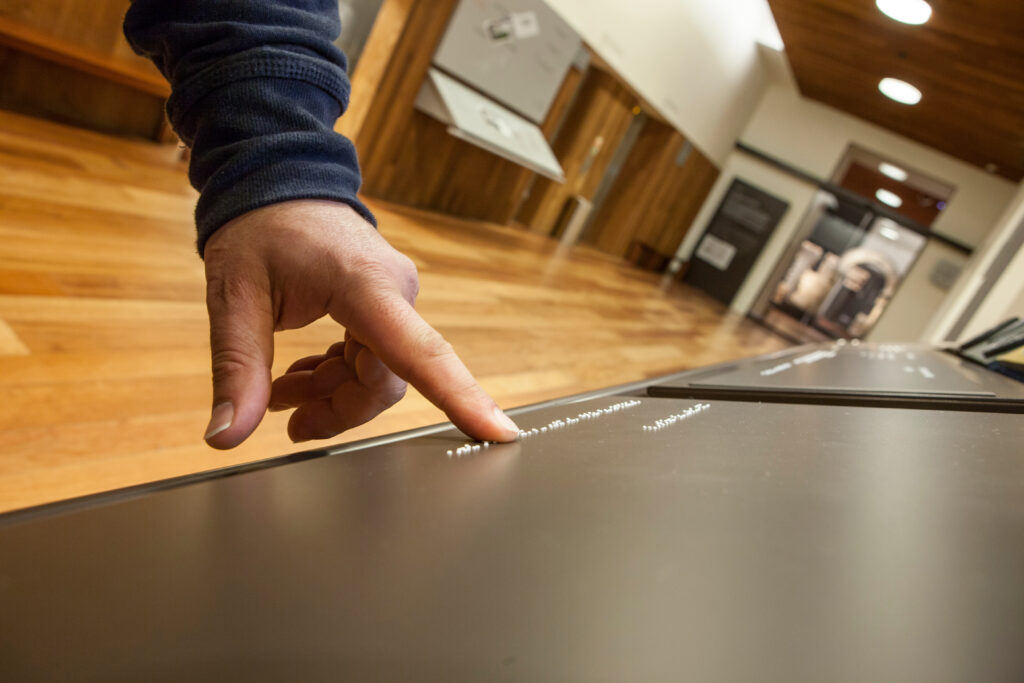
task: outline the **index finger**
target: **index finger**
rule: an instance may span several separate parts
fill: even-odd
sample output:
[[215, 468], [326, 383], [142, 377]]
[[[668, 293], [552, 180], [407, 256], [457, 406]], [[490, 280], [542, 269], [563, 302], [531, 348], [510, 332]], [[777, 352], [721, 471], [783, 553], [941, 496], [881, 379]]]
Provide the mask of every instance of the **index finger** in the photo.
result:
[[455, 426], [471, 437], [484, 441], [506, 442], [516, 440], [519, 429], [477, 382], [448, 342], [416, 312], [406, 300], [395, 293], [377, 292], [377, 301], [361, 307], [347, 318], [351, 332], [397, 375], [414, 386], [429, 400], [446, 414]]

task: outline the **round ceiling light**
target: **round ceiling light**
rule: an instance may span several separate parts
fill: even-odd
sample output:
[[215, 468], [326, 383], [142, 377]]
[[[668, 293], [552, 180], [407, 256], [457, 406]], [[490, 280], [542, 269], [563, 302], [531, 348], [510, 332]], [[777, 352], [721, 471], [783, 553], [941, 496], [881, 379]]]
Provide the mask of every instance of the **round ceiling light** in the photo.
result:
[[895, 20], [906, 24], [921, 25], [928, 21], [932, 13], [932, 7], [924, 0], [876, 0], [876, 5], [880, 11]]
[[915, 105], [920, 102], [922, 95], [921, 91], [913, 85], [901, 80], [887, 77], [882, 79], [879, 83], [878, 87], [881, 92], [888, 97], [898, 102], [909, 105]]
[[876, 198], [882, 203], [894, 208], [898, 208], [902, 205], [903, 201], [900, 196], [886, 189], [878, 189], [875, 194]]
[[908, 172], [905, 170], [897, 166], [887, 162], [881, 162], [878, 167], [878, 170], [883, 174], [899, 182], [905, 182], [908, 178]]

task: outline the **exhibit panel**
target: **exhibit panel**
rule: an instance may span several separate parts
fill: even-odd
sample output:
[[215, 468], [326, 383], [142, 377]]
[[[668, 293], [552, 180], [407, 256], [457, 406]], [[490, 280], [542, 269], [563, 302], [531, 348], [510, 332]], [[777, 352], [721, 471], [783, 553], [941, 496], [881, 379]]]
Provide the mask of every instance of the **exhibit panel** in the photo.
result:
[[654, 384], [648, 390], [654, 396], [780, 401], [795, 403], [824, 402], [845, 405], [867, 405], [965, 411], [989, 411], [1024, 413], [1024, 386], [950, 353], [919, 345], [848, 342], [842, 340], [831, 344], [802, 346], [771, 356], [754, 358], [682, 374]]
[[689, 284], [702, 290], [725, 304], [730, 304], [788, 208], [787, 202], [738, 178], [733, 182], [711, 220], [695, 250], [684, 280]]
[[351, 451], [100, 500], [0, 516], [0, 678], [102, 680], [627, 680], [1019, 680], [1024, 670], [1024, 586], [1021, 582], [1024, 484], [1024, 424], [1016, 415], [662, 399], [615, 396], [551, 405], [517, 415], [523, 434], [516, 444], [479, 444], [450, 428]]
[[563, 18], [542, 0], [461, 0], [454, 10], [434, 57], [437, 66], [488, 97], [501, 103], [539, 124], [543, 122], [571, 65], [582, 45], [581, 38]]

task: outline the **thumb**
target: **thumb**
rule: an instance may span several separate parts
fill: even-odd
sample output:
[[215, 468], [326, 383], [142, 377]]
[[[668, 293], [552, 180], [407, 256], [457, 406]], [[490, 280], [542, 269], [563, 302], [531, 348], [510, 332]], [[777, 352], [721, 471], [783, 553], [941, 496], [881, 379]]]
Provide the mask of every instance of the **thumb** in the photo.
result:
[[210, 324], [213, 388], [213, 409], [204, 439], [214, 448], [229, 449], [238, 445], [253, 432], [265, 413], [270, 397], [274, 326], [269, 284], [264, 286], [242, 279], [208, 276], [207, 302]]

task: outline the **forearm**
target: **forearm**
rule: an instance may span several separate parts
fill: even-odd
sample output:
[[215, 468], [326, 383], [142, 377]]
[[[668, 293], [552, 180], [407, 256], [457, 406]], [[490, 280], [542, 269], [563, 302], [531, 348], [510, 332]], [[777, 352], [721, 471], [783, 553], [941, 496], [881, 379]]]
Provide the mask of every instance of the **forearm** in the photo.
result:
[[151, 58], [171, 83], [173, 92], [167, 107], [172, 126], [192, 149], [190, 181], [202, 193], [196, 211], [200, 254], [209, 236], [225, 222], [261, 206], [293, 199], [332, 199], [347, 203], [372, 222], [372, 216], [356, 197], [360, 180], [355, 151], [349, 141], [333, 132], [333, 123], [346, 106], [349, 89], [344, 55], [331, 43], [339, 31], [337, 3], [331, 0], [300, 0], [265, 2], [246, 0], [204, 0], [193, 2], [170, 0], [135, 0], [125, 20], [125, 32], [135, 50]]

